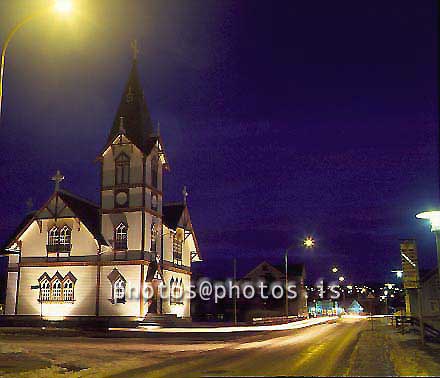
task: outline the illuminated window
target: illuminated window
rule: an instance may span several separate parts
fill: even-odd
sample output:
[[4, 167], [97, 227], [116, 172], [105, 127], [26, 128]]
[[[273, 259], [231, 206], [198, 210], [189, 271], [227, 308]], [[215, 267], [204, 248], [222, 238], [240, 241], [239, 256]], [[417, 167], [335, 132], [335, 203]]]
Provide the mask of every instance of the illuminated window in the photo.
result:
[[180, 281], [176, 278], [176, 280], [173, 276], [170, 281], [170, 304], [183, 304], [183, 283], [181, 278]]
[[156, 227], [157, 227], [155, 223], [152, 223], [151, 226], [151, 246], [150, 251], [152, 252], [156, 252], [157, 250], [157, 231]]
[[116, 250], [125, 250], [127, 249], [127, 245], [128, 229], [127, 225], [121, 222], [116, 228], [115, 230], [115, 234], [114, 247]]
[[48, 245], [57, 245], [59, 241], [59, 235], [58, 228], [55, 226], [54, 226], [49, 230], [48, 237]]
[[177, 234], [174, 234], [173, 237], [173, 263], [177, 265], [182, 265], [182, 256], [183, 242]]
[[43, 301], [49, 301], [50, 299], [50, 284], [48, 280], [46, 279], [40, 283], [40, 300]]
[[151, 209], [154, 211], [158, 211], [158, 198], [156, 194], [152, 194], [151, 197]]
[[71, 230], [68, 226], [64, 226], [59, 233], [59, 238], [60, 252], [69, 252], [71, 248]]
[[64, 282], [63, 289], [63, 300], [66, 301], [73, 301], [74, 299], [74, 292], [73, 288], [74, 288], [73, 282], [69, 279], [68, 280]]
[[118, 185], [124, 185], [129, 184], [130, 158], [124, 153], [122, 153], [118, 155], [118, 156], [115, 160], [115, 184]]
[[52, 298], [50, 298], [54, 301], [61, 301], [61, 295], [62, 289], [61, 291], [62, 286], [60, 281], [57, 278], [52, 284]]
[[107, 277], [111, 283], [111, 299], [108, 299], [114, 304], [121, 303], [125, 303], [126, 299], [125, 295], [126, 287], [126, 281], [125, 279], [118, 270], [119, 269], [114, 268]]
[[125, 303], [125, 289], [126, 285], [125, 280], [122, 279], [124, 278], [120, 278], [115, 282], [114, 289], [114, 293], [115, 303]]

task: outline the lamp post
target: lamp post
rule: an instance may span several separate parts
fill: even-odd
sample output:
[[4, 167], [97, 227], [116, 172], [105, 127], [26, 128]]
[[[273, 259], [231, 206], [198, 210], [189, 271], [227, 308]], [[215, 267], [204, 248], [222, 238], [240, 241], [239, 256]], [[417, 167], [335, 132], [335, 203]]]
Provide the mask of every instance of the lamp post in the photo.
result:
[[[288, 298], [288, 290], [287, 292], [288, 284], [288, 252], [297, 245], [295, 243], [285, 249], [285, 303], [285, 309], [286, 323], [288, 320], [289, 313]], [[315, 245], [315, 241], [310, 235], [303, 240], [303, 245], [306, 249], [310, 249], [314, 247]]]
[[6, 52], [11, 40], [17, 31], [26, 24], [30, 21], [41, 16], [46, 14], [53, 10], [59, 13], [69, 13], [72, 9], [72, 4], [70, 0], [56, 0], [51, 6], [47, 8], [41, 9], [29, 15], [19, 22], [11, 29], [6, 38], [2, 46], [1, 52], [0, 71], [0, 119], [1, 119], [3, 92], [3, 82], [5, 66]]
[[420, 213], [416, 215], [416, 218], [420, 219], [429, 220], [429, 221], [431, 225], [431, 232], [433, 232], [435, 236], [436, 240], [437, 257], [438, 261], [439, 276], [440, 278], [440, 210], [434, 210], [432, 211], [428, 211]]

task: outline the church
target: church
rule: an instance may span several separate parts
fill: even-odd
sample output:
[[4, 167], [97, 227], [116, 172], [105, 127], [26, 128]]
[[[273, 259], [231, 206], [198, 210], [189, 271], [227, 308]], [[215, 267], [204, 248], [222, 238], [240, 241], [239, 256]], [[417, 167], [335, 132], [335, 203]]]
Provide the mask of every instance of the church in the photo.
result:
[[154, 129], [140, 81], [137, 64], [137, 50], [135, 44], [131, 71], [107, 139], [97, 158], [100, 166], [100, 200], [97, 204], [61, 188], [62, 176], [59, 170], [52, 179], [55, 183], [55, 190], [39, 209], [28, 214], [23, 221], [3, 246], [0, 253], [8, 257], [8, 272], [6, 294], [5, 315], [36, 316], [53, 320], [83, 317], [110, 317], [142, 320], [149, 314], [165, 315], [170, 314], [182, 318], [190, 318], [190, 298], [184, 294], [190, 288], [191, 264], [202, 260], [188, 209], [185, 188], [182, 203], [165, 203], [163, 197], [163, 175], [169, 171], [169, 165], [159, 131]]

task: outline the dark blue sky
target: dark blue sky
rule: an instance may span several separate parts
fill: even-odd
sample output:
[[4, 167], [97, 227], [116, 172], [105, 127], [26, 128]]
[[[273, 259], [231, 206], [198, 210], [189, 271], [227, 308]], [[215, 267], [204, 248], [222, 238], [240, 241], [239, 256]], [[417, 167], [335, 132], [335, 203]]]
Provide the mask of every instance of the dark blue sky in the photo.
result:
[[[310, 278], [327, 274], [330, 266], [336, 262], [350, 281], [387, 279], [390, 270], [400, 266], [398, 238], [417, 237], [422, 262], [426, 267], [435, 264], [434, 240], [427, 225], [413, 218], [415, 213], [438, 203], [437, 100], [437, 10], [435, 1], [335, 2], [202, 1], [77, 0], [81, 14], [72, 19], [45, 18], [31, 22], [16, 35], [8, 52], [2, 122], [0, 128], [0, 160], [2, 183], [0, 187], [0, 236], [3, 240], [20, 221], [26, 210], [26, 200], [31, 196], [39, 207], [54, 189], [49, 178], [58, 167], [65, 175], [64, 188], [98, 201], [98, 165], [93, 162], [106, 140], [130, 66], [129, 41], [136, 38], [141, 48], [140, 72], [153, 119], [159, 122], [172, 169], [166, 179], [166, 200], [180, 200], [182, 185], [188, 186], [190, 210], [204, 258], [203, 270], [214, 275], [230, 274], [233, 256], [237, 256], [241, 273], [264, 259], [279, 263], [285, 247], [313, 233], [319, 244], [313, 252], [294, 249], [290, 258], [305, 261]], [[0, 0], [0, 40], [22, 16], [48, 1]]]

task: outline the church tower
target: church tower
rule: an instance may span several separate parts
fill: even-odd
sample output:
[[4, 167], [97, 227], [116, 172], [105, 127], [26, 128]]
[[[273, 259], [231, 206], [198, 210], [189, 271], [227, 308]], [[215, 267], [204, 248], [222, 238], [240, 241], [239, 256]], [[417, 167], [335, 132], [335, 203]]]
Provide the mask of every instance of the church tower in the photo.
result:
[[161, 238], [156, 237], [162, 229], [162, 205], [163, 201], [162, 180], [164, 170], [168, 170], [168, 164], [162, 146], [160, 135], [154, 132], [151, 119], [139, 78], [137, 58], [138, 53], [136, 43], [132, 47], [134, 52], [131, 70], [121, 98], [107, 142], [99, 158], [101, 165], [101, 231], [106, 240], [110, 240], [113, 248], [113, 259], [129, 261], [149, 260], [154, 263], [160, 259], [161, 249]]

